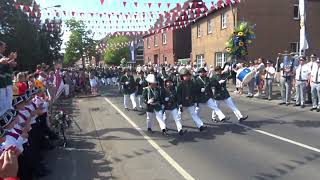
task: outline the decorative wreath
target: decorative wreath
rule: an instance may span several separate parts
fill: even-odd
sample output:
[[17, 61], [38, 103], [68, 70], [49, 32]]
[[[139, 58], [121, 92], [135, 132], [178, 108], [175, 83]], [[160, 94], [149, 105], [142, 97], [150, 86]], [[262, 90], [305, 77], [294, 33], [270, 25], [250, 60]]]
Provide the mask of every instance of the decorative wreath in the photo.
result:
[[232, 56], [236, 58], [242, 58], [249, 54], [247, 49], [248, 45], [252, 44], [253, 40], [256, 37], [254, 32], [255, 26], [255, 25], [252, 26], [250, 25], [246, 22], [241, 22], [237, 28], [234, 31], [232, 35], [226, 44], [227, 47], [226, 48], [227, 53]]

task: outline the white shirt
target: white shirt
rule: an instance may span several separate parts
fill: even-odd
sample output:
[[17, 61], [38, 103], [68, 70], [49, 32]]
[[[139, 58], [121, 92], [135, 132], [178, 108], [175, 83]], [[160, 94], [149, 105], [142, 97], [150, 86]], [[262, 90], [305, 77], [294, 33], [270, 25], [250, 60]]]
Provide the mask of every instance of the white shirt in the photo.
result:
[[[33, 104], [28, 104], [30, 105], [25, 106], [31, 110], [31, 112], [34, 112], [36, 110]], [[37, 116], [35, 116], [31, 118], [31, 124], [35, 124], [36, 122], [36, 120]]]
[[309, 66], [311, 72], [315, 67], [316, 69], [317, 65], [317, 64], [318, 63], [314, 62], [311, 61], [307, 63], [307, 66]]
[[266, 73], [265, 76], [266, 79], [273, 79], [274, 77], [274, 75], [276, 71], [274, 67], [272, 66], [268, 67], [266, 67], [266, 72], [269, 72], [271, 74]]
[[[298, 66], [296, 70], [296, 72], [295, 79], [299, 81], [300, 80], [304, 81], [308, 80], [310, 72], [310, 69], [308, 65], [306, 64], [304, 64], [304, 66], [303, 64], [301, 68], [301, 65]], [[301, 80], [300, 77], [300, 73], [301, 75]]]
[[[311, 80], [312, 82], [316, 82], [316, 80], [317, 80], [317, 84], [318, 83], [320, 82], [320, 65], [318, 66], [319, 65], [315, 65], [312, 70], [311, 73]], [[317, 72], [318, 70], [318, 79], [317, 79], [316, 78]]]

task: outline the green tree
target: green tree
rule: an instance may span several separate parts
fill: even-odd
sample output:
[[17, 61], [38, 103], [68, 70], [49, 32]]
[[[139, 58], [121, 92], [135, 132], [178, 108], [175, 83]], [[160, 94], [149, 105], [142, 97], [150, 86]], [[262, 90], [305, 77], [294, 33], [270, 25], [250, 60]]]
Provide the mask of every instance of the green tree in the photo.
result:
[[[23, 70], [32, 70], [38, 64], [43, 62], [49, 64], [50, 64], [60, 56], [60, 47], [62, 42], [61, 37], [61, 22], [54, 22], [47, 20], [56, 27], [49, 31], [41, 26], [40, 27], [40, 22], [41, 22], [39, 17], [31, 17], [29, 16], [19, 8], [17, 9], [15, 8], [14, 1], [10, 0], [0, 0], [0, 40], [5, 41], [9, 46], [8, 52], [13, 51], [18, 51], [18, 57], [17, 61], [18, 65], [18, 69]], [[21, 0], [17, 2], [25, 4], [31, 5], [31, 0]], [[35, 6], [39, 6], [36, 3]]]
[[91, 31], [87, 31], [85, 28], [85, 23], [84, 25], [83, 21], [78, 21], [74, 19], [71, 19], [66, 22], [67, 26], [70, 28], [71, 34], [67, 43], [66, 51], [64, 57], [64, 63], [68, 65], [70, 65], [81, 59], [83, 67], [85, 66], [85, 56], [87, 56], [91, 61], [92, 56], [96, 56], [96, 51], [95, 49], [97, 42], [93, 39]]
[[128, 43], [129, 40], [128, 37], [124, 36], [117, 36], [109, 38], [107, 42], [109, 45], [105, 51], [103, 55], [103, 58], [106, 64], [116, 65], [120, 65], [122, 59], [126, 59], [126, 61], [129, 57], [129, 47], [118, 47], [115, 45], [122, 43]]

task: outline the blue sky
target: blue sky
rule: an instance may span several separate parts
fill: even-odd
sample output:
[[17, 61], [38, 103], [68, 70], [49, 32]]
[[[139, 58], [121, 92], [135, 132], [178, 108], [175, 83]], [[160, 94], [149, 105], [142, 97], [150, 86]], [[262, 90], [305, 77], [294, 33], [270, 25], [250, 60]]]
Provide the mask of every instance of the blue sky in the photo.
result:
[[[52, 19], [55, 9], [62, 14], [62, 11], [73, 12], [71, 11], [80, 12], [108, 13], [115, 12], [115, 13], [142, 12], [150, 11], [154, 12], [158, 11], [162, 12], [169, 9], [167, 8], [166, 3], [171, 3], [170, 9], [176, 6], [176, 2], [182, 3], [186, 0], [106, 0], [102, 6], [99, 0], [36, 0], [37, 3], [40, 4], [41, 8], [50, 7], [56, 5], [61, 5], [61, 8], [51, 8], [46, 10], [42, 9], [42, 18], [47, 18], [49, 12]], [[80, 18], [79, 15], [75, 18], [79, 20], [84, 20], [89, 27], [95, 34], [94, 39], [100, 39], [104, 37], [106, 32], [115, 31], [114, 27], [117, 25], [122, 26], [123, 25], [131, 27], [128, 29], [124, 27], [123, 31], [142, 30], [148, 30], [149, 26], [153, 25], [156, 19], [155, 15], [153, 18], [149, 17], [143, 18], [141, 16], [140, 20], [144, 19], [149, 20], [144, 23], [142, 22], [138, 23], [139, 24], [148, 26], [147, 28], [142, 27], [139, 29], [132, 27], [138, 24], [135, 22], [130, 23], [127, 19], [124, 24], [122, 21], [117, 24], [114, 21], [118, 19], [115, 17], [111, 19], [114, 22], [110, 23], [102, 23], [102, 21], [109, 21], [109, 18], [101, 18], [98, 16], [90, 17], [90, 15]], [[67, 41], [70, 33], [66, 32], [64, 34], [64, 41]], [[69, 19], [73, 16], [70, 15], [66, 17], [62, 16], [63, 20]], [[109, 26], [113, 26], [113, 29], [104, 29], [105, 25]], [[216, 0], [205, 0], [207, 5], [211, 3], [211, 2]], [[161, 8], [157, 7], [159, 2], [163, 3], [162, 4]], [[126, 7], [123, 6], [123, 1], [127, 1]], [[151, 2], [152, 4], [151, 8], [148, 7], [148, 2]], [[136, 8], [133, 2], [138, 2], [138, 6]], [[152, 22], [148, 21], [152, 18]], [[91, 23], [87, 23], [90, 19]], [[98, 20], [98, 24], [94, 22]], [[102, 28], [98, 28], [99, 25]], [[94, 25], [94, 28], [91, 27]]]

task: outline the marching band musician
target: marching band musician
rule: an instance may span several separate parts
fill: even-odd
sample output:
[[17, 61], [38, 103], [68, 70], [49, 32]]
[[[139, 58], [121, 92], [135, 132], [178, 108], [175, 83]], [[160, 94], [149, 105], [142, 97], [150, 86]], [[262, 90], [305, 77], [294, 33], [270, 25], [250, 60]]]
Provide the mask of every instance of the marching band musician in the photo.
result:
[[222, 112], [218, 107], [216, 102], [213, 98], [210, 79], [207, 76], [207, 71], [204, 69], [206, 68], [200, 68], [198, 72], [199, 74], [195, 81], [196, 88], [196, 92], [198, 96], [198, 101], [196, 110], [197, 114], [201, 108], [200, 105], [203, 106], [205, 103], [211, 110], [212, 108], [212, 120], [215, 121], [216, 121], [215, 117], [217, 114], [219, 122], [220, 121], [225, 121], [226, 119], [225, 115]]
[[120, 83], [122, 86], [124, 97], [124, 106], [126, 110], [130, 110], [128, 108], [128, 99], [130, 98], [133, 108], [134, 111], [137, 110], [137, 106], [135, 98], [135, 94], [136, 88], [134, 77], [131, 75], [131, 71], [129, 69], [125, 69], [124, 71], [124, 75], [121, 77], [120, 82]]
[[247, 119], [249, 117], [247, 116], [243, 116], [233, 102], [231, 97], [230, 96], [226, 86], [226, 81], [229, 75], [230, 74], [223, 73], [225, 74], [222, 73], [223, 69], [219, 66], [218, 65], [215, 69], [216, 74], [213, 76], [212, 81], [212, 91], [214, 99], [218, 101], [224, 101], [229, 108], [233, 111], [239, 122], [241, 122]]
[[181, 78], [182, 82], [178, 84], [177, 91], [177, 100], [179, 107], [179, 112], [181, 113], [183, 107], [187, 109], [191, 116], [194, 122], [201, 132], [205, 130], [206, 128], [203, 123], [199, 116], [197, 114], [195, 110], [196, 106], [195, 105], [197, 102], [196, 86], [194, 82], [191, 80], [191, 76], [192, 76], [190, 72], [187, 68], [182, 68], [179, 73], [180, 73]]
[[283, 56], [283, 62], [280, 64], [281, 76], [280, 82], [281, 86], [281, 92], [282, 102], [278, 104], [280, 105], [284, 105], [285, 104], [288, 106], [290, 104], [291, 100], [292, 79], [292, 78], [294, 74], [294, 62], [292, 58], [290, 56], [286, 50], [284, 53], [284, 54], [279, 53], [279, 55]]
[[147, 128], [148, 132], [153, 133], [152, 127], [153, 123], [152, 122], [152, 118], [153, 114], [154, 114], [158, 122], [163, 135], [168, 135], [166, 129], [166, 125], [163, 119], [163, 115], [161, 101], [162, 103], [161, 91], [157, 84], [156, 78], [154, 74], [149, 74], [145, 80], [149, 83], [148, 87], [144, 88], [142, 94], [144, 101], [146, 105], [147, 124]]
[[176, 90], [174, 86], [173, 81], [171, 78], [168, 78], [164, 80], [165, 86], [162, 93], [162, 102], [164, 110], [163, 117], [165, 123], [166, 119], [166, 115], [168, 111], [170, 112], [172, 117], [175, 121], [178, 133], [180, 134], [178, 135], [182, 135], [186, 132], [182, 129], [181, 118], [181, 114], [180, 116], [178, 112], [177, 95]]
[[148, 85], [148, 84], [144, 76], [144, 72], [142, 70], [138, 71], [138, 73], [139, 77], [136, 80], [137, 89], [136, 94], [138, 101], [138, 105], [140, 109], [143, 109], [142, 102], [142, 96], [143, 88], [147, 87]]
[[296, 102], [295, 106], [301, 106], [301, 108], [303, 108], [305, 107], [305, 103], [306, 87], [307, 86], [310, 73], [310, 68], [305, 63], [306, 60], [305, 57], [300, 57], [300, 63], [296, 70], [296, 76], [295, 74], [296, 84]]

